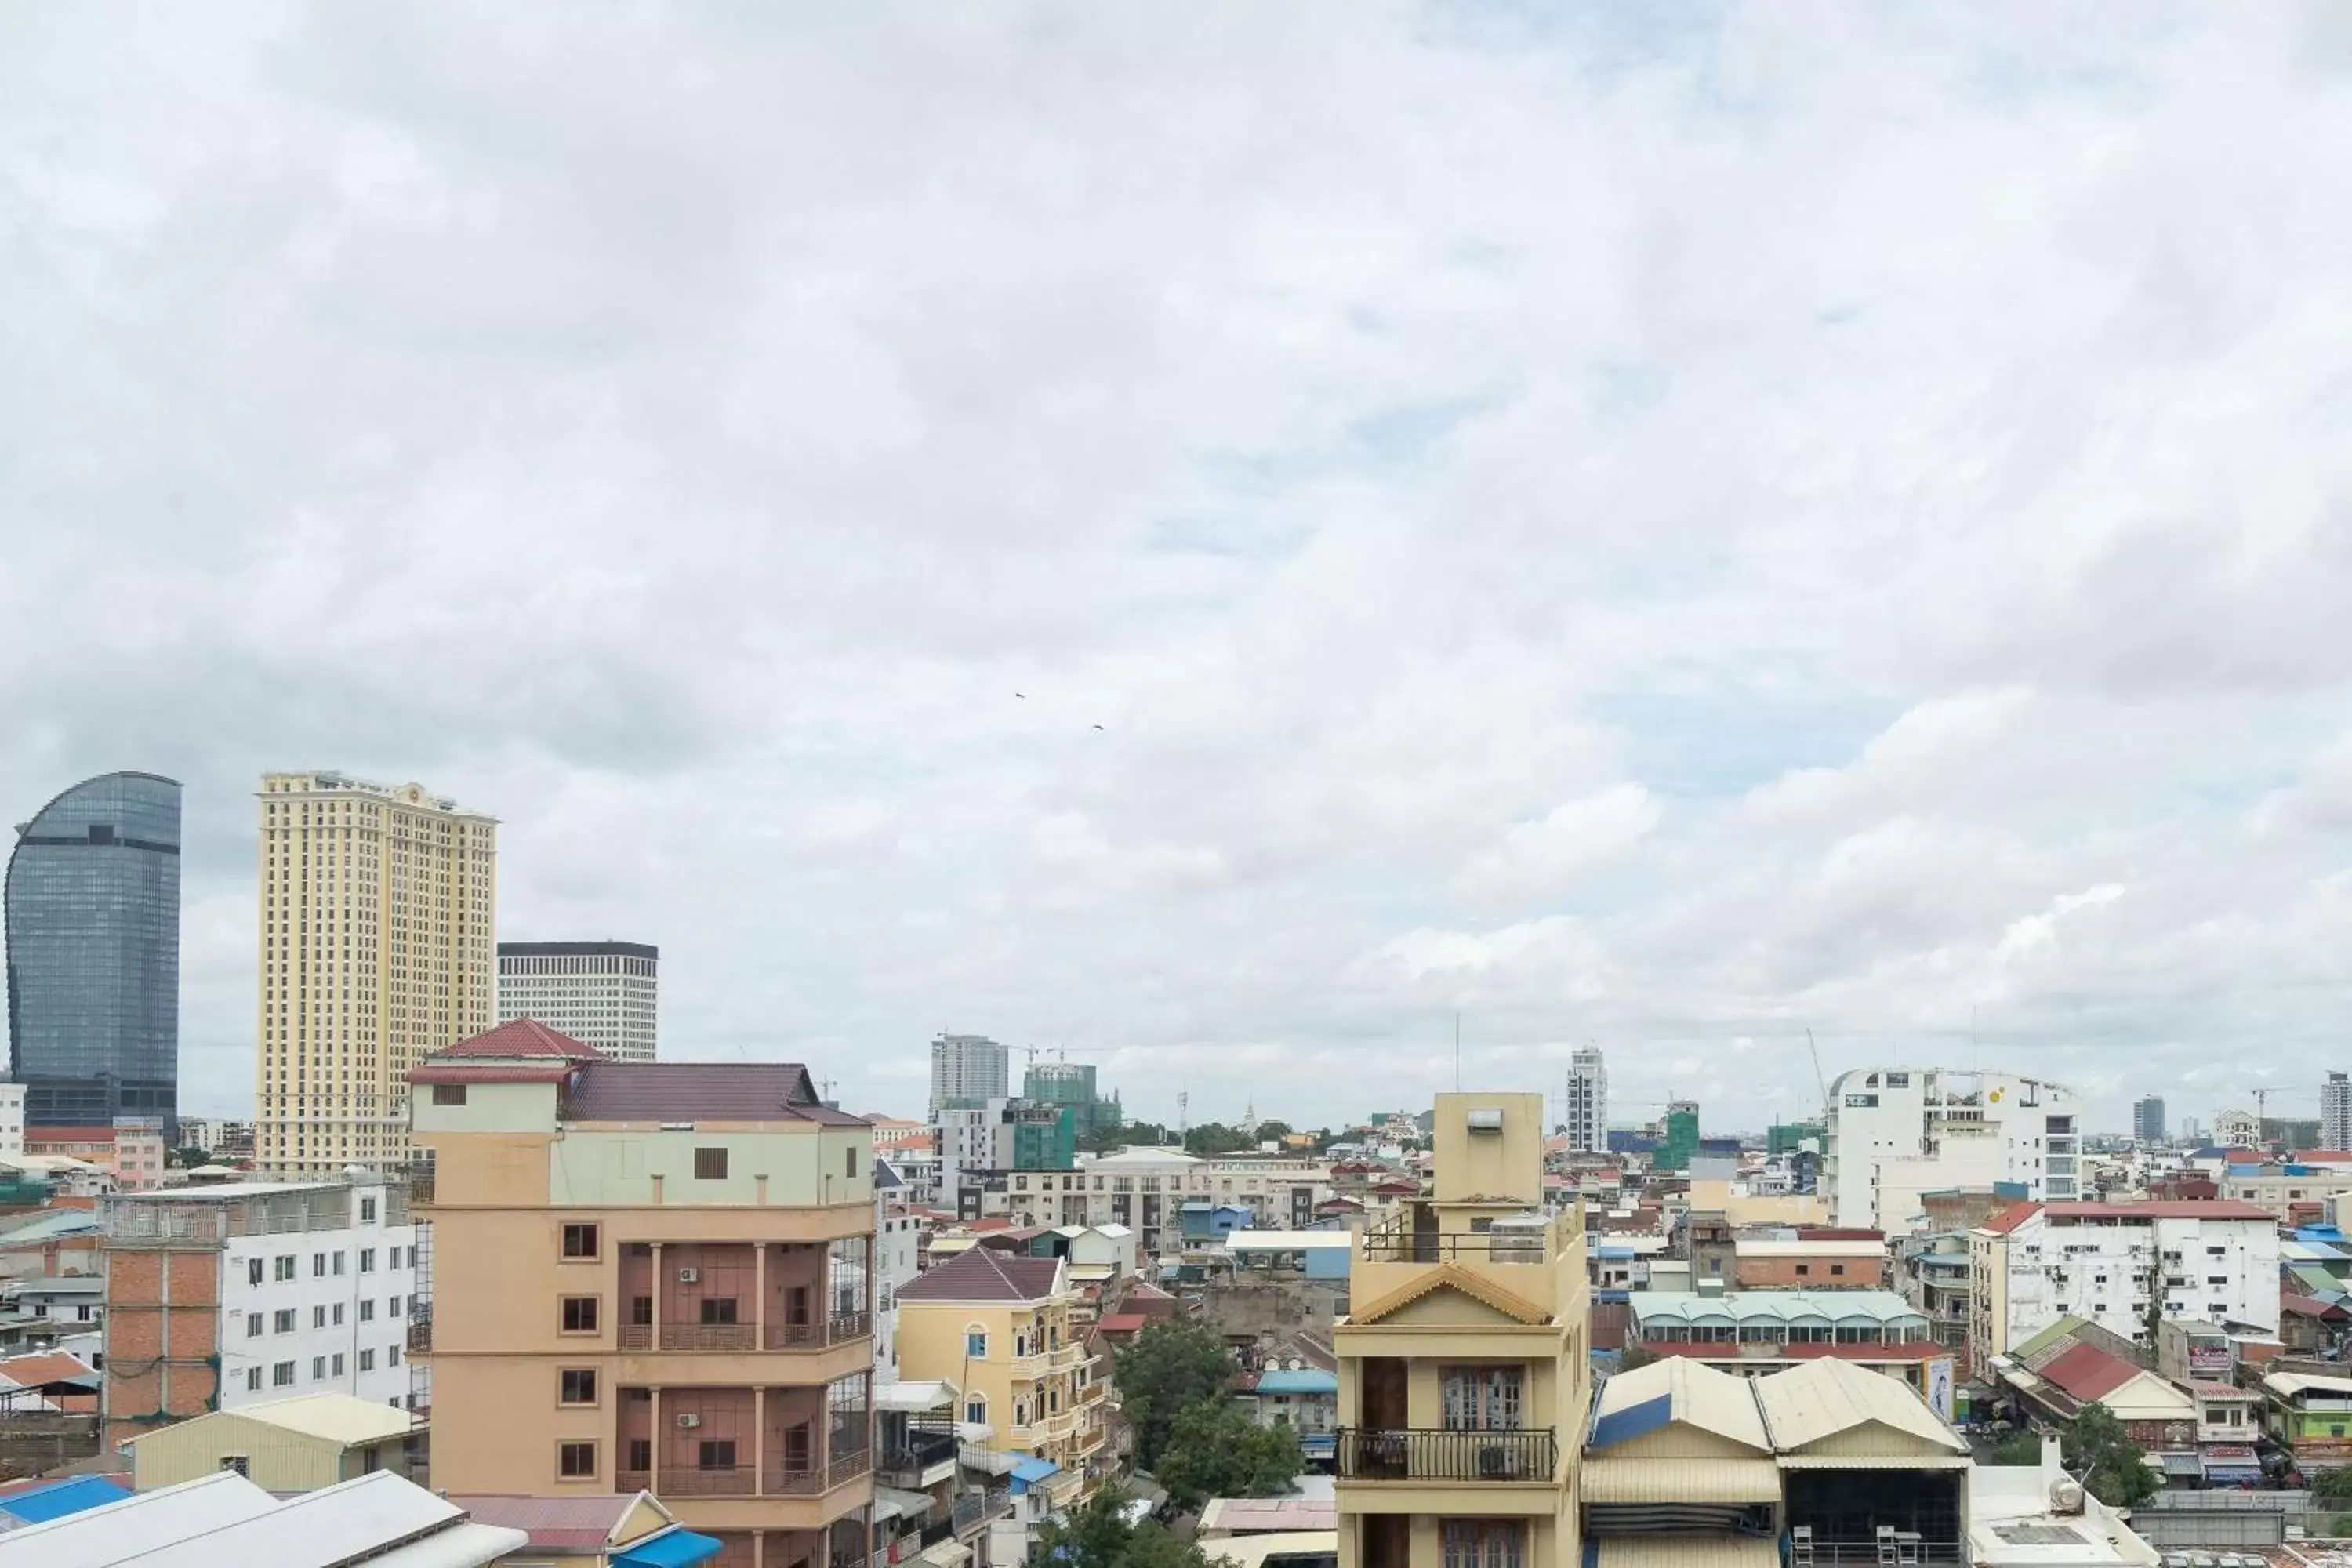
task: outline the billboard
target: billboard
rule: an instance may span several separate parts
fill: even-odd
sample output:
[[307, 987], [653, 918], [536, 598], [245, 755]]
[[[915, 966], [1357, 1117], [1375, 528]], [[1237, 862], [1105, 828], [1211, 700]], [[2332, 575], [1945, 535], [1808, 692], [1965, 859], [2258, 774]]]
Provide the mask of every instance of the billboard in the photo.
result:
[[1940, 1419], [1948, 1423], [1954, 1419], [1954, 1358], [1940, 1357], [1928, 1360], [1926, 1363], [1926, 1400]]

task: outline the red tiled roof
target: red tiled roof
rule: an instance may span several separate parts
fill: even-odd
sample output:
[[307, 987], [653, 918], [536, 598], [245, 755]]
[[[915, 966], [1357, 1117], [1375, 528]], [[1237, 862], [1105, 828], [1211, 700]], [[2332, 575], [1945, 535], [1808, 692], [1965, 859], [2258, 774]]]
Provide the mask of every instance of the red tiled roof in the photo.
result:
[[2013, 1204], [1988, 1217], [1977, 1227], [1999, 1235], [2008, 1235], [2041, 1209], [2042, 1204], [2027, 1201]]
[[804, 1067], [789, 1063], [625, 1063], [598, 1058], [581, 1066], [561, 1109], [562, 1120], [579, 1121], [795, 1121], [852, 1126], [864, 1125], [862, 1119], [822, 1106]]
[[2038, 1375], [2082, 1403], [2101, 1399], [2138, 1375], [2140, 1368], [2093, 1344], [2078, 1343], [2038, 1369]]
[[[2305, 1295], [2283, 1292], [2280, 1297], [2281, 1310], [2302, 1316], [2317, 1318], [2347, 1316], [2347, 1309], [2343, 1305], [2327, 1303]], [[5, 1363], [0, 1363], [0, 1370], [5, 1370]]]
[[1042, 1300], [1052, 1295], [1060, 1264], [1058, 1259], [1021, 1257], [973, 1247], [923, 1273], [897, 1291], [898, 1300], [1021, 1302]]
[[527, 1531], [530, 1550], [543, 1552], [594, 1552], [602, 1550], [636, 1500], [636, 1493], [547, 1497], [509, 1494], [449, 1494], [447, 1500], [470, 1513], [477, 1522]]
[[2268, 1210], [2251, 1203], [2236, 1200], [2152, 1200], [2133, 1202], [2053, 1201], [2041, 1205], [2049, 1216], [2080, 1218], [2130, 1217], [2275, 1220]]
[[2249, 1399], [2255, 1397], [2253, 1391], [2229, 1384], [2192, 1379], [2187, 1385], [2192, 1393], [2208, 1399], [2221, 1398]]
[[111, 1148], [116, 1138], [113, 1129], [85, 1126], [28, 1126], [24, 1132], [25, 1143], [70, 1143]]
[[2352, 1164], [2352, 1151], [2339, 1150], [2310, 1150], [2294, 1152], [2286, 1156], [2287, 1163], [2339, 1165]]
[[1139, 1332], [1150, 1321], [1145, 1315], [1138, 1312], [1121, 1312], [1104, 1315], [1098, 1320], [1097, 1327], [1101, 1332], [1108, 1334]]
[[599, 1055], [592, 1047], [552, 1029], [536, 1020], [526, 1017], [516, 1019], [431, 1053], [425, 1059], [458, 1058], [544, 1058], [586, 1062]]

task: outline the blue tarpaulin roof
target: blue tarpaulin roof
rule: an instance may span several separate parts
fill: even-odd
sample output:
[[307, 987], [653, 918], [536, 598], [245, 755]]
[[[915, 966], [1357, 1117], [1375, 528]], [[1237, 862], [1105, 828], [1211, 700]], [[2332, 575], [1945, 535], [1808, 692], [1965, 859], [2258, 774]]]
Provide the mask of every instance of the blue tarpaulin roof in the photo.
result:
[[102, 1477], [89, 1476], [68, 1479], [0, 1498], [0, 1511], [28, 1524], [40, 1523], [126, 1500], [132, 1495], [130, 1490]]
[[678, 1528], [635, 1543], [611, 1559], [614, 1568], [684, 1568], [710, 1560], [722, 1550], [724, 1543], [716, 1538]]
[[1044, 1481], [1058, 1472], [1059, 1467], [1054, 1462], [1032, 1457], [1017, 1461], [1011, 1474], [1016, 1491], [1020, 1491]]
[[1260, 1373], [1254, 1390], [1260, 1394], [1317, 1394], [1336, 1393], [1338, 1383], [1336, 1373], [1309, 1369], [1278, 1369]]
[[1672, 1395], [1662, 1394], [1603, 1415], [1595, 1425], [1590, 1447], [1596, 1448], [1607, 1447], [1636, 1437], [1664, 1426], [1672, 1418]]

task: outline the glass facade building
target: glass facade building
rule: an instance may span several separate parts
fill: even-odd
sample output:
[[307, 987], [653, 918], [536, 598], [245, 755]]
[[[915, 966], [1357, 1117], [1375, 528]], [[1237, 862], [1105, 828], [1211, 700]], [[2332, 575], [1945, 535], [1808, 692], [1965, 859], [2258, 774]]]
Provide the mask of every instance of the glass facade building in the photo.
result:
[[176, 1125], [180, 913], [181, 785], [159, 775], [124, 772], [90, 778], [58, 795], [18, 829], [4, 884], [6, 994], [12, 1080], [25, 1085], [27, 1125], [109, 1125], [118, 1116], [161, 1117]]

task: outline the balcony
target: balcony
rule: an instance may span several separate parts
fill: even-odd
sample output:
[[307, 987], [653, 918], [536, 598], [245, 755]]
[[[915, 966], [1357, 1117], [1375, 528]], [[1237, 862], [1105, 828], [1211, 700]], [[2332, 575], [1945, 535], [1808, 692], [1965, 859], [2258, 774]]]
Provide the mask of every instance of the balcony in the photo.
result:
[[1082, 1347], [1076, 1343], [1066, 1343], [1055, 1348], [1048, 1352], [1048, 1363], [1056, 1370], [1075, 1368], [1085, 1358]]
[[959, 1492], [951, 1501], [951, 1521], [953, 1532], [959, 1536], [1008, 1512], [1011, 1506], [1010, 1488], [996, 1487], [982, 1491]]
[[1342, 1428], [1337, 1433], [1338, 1475], [1341, 1479], [1362, 1481], [1550, 1482], [1558, 1468], [1558, 1442], [1554, 1429], [1486, 1430]]
[[406, 1337], [406, 1349], [411, 1355], [429, 1355], [433, 1348], [433, 1321], [428, 1316], [411, 1320], [407, 1325]]
[[763, 1334], [763, 1348], [770, 1351], [819, 1350], [871, 1336], [871, 1316], [864, 1311], [834, 1313], [823, 1322], [766, 1324]]
[[762, 1494], [772, 1496], [801, 1496], [820, 1494], [872, 1472], [874, 1457], [871, 1449], [835, 1456], [826, 1468], [791, 1469], [780, 1467], [772, 1470]]
[[661, 1472], [661, 1491], [665, 1496], [745, 1497], [757, 1495], [753, 1470], [748, 1467], [702, 1468], [679, 1467]]
[[1097, 1377], [1077, 1391], [1078, 1401], [1084, 1404], [1098, 1403], [1104, 1399], [1109, 1387], [1108, 1378]]
[[919, 1491], [933, 1482], [925, 1479], [940, 1467], [955, 1464], [961, 1442], [951, 1431], [910, 1430], [904, 1441], [891, 1445], [884, 1453], [877, 1468], [877, 1479], [883, 1484]]
[[662, 1324], [658, 1331], [648, 1325], [625, 1325], [619, 1329], [619, 1348], [624, 1351], [652, 1351], [691, 1352], [745, 1352], [756, 1348], [757, 1329], [746, 1324]]
[[792, 1469], [772, 1464], [762, 1483], [750, 1466], [702, 1468], [691, 1466], [666, 1467], [659, 1472], [657, 1489], [653, 1473], [640, 1470], [616, 1471], [614, 1487], [621, 1493], [654, 1489], [663, 1497], [768, 1498], [816, 1496], [860, 1477], [871, 1469], [871, 1450], [837, 1456], [827, 1468]]

